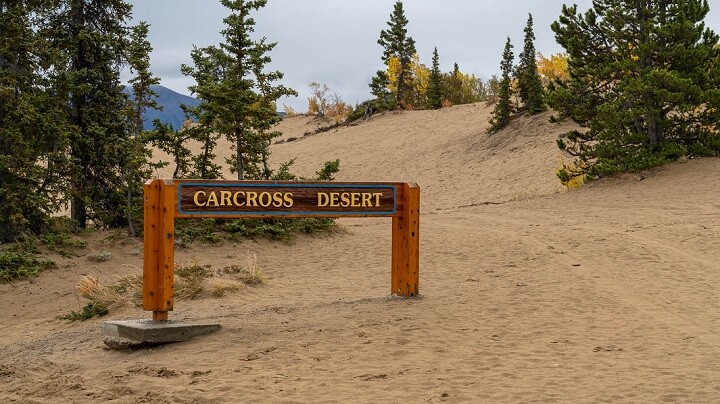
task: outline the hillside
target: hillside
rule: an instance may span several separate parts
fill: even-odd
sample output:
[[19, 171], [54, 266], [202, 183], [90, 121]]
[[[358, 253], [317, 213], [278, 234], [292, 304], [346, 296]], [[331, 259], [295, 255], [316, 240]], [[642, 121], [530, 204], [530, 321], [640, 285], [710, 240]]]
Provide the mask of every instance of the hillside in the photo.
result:
[[340, 180], [416, 181], [421, 187], [420, 298], [408, 300], [389, 298], [391, 221], [384, 219], [341, 219], [339, 232], [323, 236], [301, 236], [291, 245], [262, 240], [176, 248], [177, 265], [197, 263], [215, 268], [241, 263], [252, 254], [269, 281], [264, 286], [246, 287], [224, 296], [177, 302], [171, 320], [219, 322], [224, 328], [215, 334], [185, 343], [127, 351], [110, 350], [102, 344], [98, 324], [107, 319], [150, 317], [132, 304], [115, 309], [105, 318], [70, 324], [55, 317], [82, 306], [73, 287], [83, 275], [94, 275], [106, 283], [138, 272], [142, 265], [142, 243], [105, 232], [88, 235], [88, 251], [111, 251], [110, 261], [95, 264], [83, 257], [53, 257], [60, 266], [33, 279], [0, 286], [0, 377], [2, 402], [230, 402], [346, 402], [720, 402], [720, 293], [720, 201], [720, 159], [685, 160], [653, 171], [613, 176], [567, 192], [555, 177], [561, 156], [553, 140], [572, 124], [549, 124], [547, 114], [515, 119], [508, 128], [490, 137], [485, 132], [491, 108], [478, 104], [428, 111], [390, 112], [354, 125], [311, 136], [302, 136], [318, 124], [310, 117], [288, 118], [280, 124], [285, 142], [272, 145], [273, 166], [296, 157], [295, 172], [310, 176], [326, 159], [341, 159]]

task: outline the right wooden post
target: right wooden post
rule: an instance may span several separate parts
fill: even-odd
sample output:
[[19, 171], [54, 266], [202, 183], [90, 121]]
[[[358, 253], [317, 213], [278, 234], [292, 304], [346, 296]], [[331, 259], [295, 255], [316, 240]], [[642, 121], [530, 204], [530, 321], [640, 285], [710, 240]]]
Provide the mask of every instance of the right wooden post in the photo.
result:
[[420, 190], [417, 184], [411, 184], [405, 183], [401, 191], [402, 195], [402, 201], [399, 214], [392, 218], [392, 261], [391, 284], [391, 293], [402, 297], [413, 297], [418, 295], [419, 291], [419, 226]]

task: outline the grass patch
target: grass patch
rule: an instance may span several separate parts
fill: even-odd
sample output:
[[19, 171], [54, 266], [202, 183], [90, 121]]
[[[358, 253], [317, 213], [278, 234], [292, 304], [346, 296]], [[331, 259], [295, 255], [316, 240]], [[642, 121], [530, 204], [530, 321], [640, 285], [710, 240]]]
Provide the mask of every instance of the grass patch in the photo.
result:
[[14, 280], [19, 280], [34, 276], [46, 269], [54, 267], [55, 263], [49, 260], [42, 260], [33, 253], [7, 250], [5, 251], [0, 251], [0, 283], [9, 283]]
[[197, 298], [204, 291], [206, 279], [212, 276], [210, 265], [202, 266], [196, 263], [189, 266], [182, 266], [175, 269], [176, 281], [175, 279], [174, 296], [180, 300], [191, 300]]
[[209, 265], [200, 265], [196, 263], [188, 266], [182, 266], [175, 269], [175, 297], [180, 300], [191, 300], [206, 296], [221, 297], [229, 293], [240, 290], [243, 285], [260, 285], [266, 283], [266, 278], [257, 265], [257, 257], [253, 254], [246, 256], [246, 261], [244, 265], [235, 265], [227, 266], [221, 269], [214, 269]]
[[[97, 277], [85, 276], [79, 282], [76, 286], [77, 291], [80, 296], [89, 302], [78, 311], [71, 311], [67, 314], [57, 318], [70, 321], [84, 321], [97, 316], [103, 316], [109, 314], [110, 308], [122, 306], [129, 301], [125, 295], [116, 288], [101, 285]], [[140, 290], [142, 290], [142, 281], [140, 281]]]
[[260, 271], [257, 265], [257, 258], [255, 254], [246, 256], [246, 266], [236, 265], [227, 266], [222, 269], [223, 274], [234, 275], [237, 280], [247, 285], [260, 285], [265, 283], [266, 281], [264, 274]]
[[65, 315], [59, 316], [59, 319], [71, 321], [84, 321], [97, 316], [99, 317], [107, 315], [109, 311], [108, 307], [103, 305], [102, 303], [88, 303], [79, 312], [73, 311]]
[[[266, 278], [257, 265], [257, 257], [253, 254], [246, 256], [246, 261], [244, 265], [233, 265], [220, 269], [214, 269], [209, 265], [192, 264], [175, 268], [174, 297], [178, 300], [191, 300], [206, 297], [220, 297], [239, 291], [246, 285], [260, 285], [266, 283]], [[76, 287], [79, 296], [87, 300], [87, 304], [78, 311], [72, 311], [58, 318], [70, 321], [83, 321], [93, 317], [106, 315], [111, 310], [131, 303], [137, 306], [142, 306], [143, 286], [142, 274], [138, 274], [117, 279], [115, 283], [104, 285], [99, 282], [99, 278], [90, 276], [83, 277], [79, 282]]]
[[75, 238], [72, 234], [63, 232], [55, 233], [57, 232], [49, 232], [51, 233], [46, 233], [40, 236], [42, 243], [46, 245], [48, 249], [57, 253], [65, 257], [70, 257], [79, 255], [75, 251], [86, 247], [86, 242], [83, 240]]

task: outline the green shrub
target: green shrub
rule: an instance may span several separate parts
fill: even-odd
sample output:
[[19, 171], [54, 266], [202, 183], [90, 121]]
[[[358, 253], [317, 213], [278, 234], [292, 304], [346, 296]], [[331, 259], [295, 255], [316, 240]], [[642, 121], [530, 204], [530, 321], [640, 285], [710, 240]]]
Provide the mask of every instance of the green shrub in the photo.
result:
[[72, 234], [65, 232], [50, 232], [41, 235], [40, 238], [43, 243], [51, 250], [65, 257], [76, 256], [78, 255], [73, 250], [81, 249], [86, 247], [86, 242], [80, 239], [74, 238]]
[[96, 316], [100, 317], [108, 314], [109, 310], [107, 306], [101, 303], [89, 303], [82, 308], [80, 312], [72, 311], [65, 315], [59, 316], [59, 319], [71, 321], [83, 321], [87, 320]]
[[42, 260], [32, 253], [13, 251], [0, 251], [0, 283], [8, 283], [14, 280], [24, 279], [35, 275], [41, 271], [55, 266], [54, 262], [47, 260]]

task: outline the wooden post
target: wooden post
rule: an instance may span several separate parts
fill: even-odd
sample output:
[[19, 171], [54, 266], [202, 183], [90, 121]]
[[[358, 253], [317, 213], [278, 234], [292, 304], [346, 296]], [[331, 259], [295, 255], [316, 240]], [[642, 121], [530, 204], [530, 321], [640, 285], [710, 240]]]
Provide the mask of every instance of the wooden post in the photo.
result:
[[143, 284], [143, 309], [149, 311], [153, 311], [153, 320], [159, 321], [168, 320], [168, 311], [173, 311], [174, 265], [174, 228], [176, 193], [176, 187], [171, 180], [166, 181], [157, 179], [144, 183], [144, 253]]
[[401, 212], [392, 218], [392, 258], [391, 293], [399, 296], [408, 297], [418, 296], [419, 290], [419, 224], [420, 190], [416, 184], [402, 184], [403, 189], [398, 194], [403, 196], [400, 205]]

